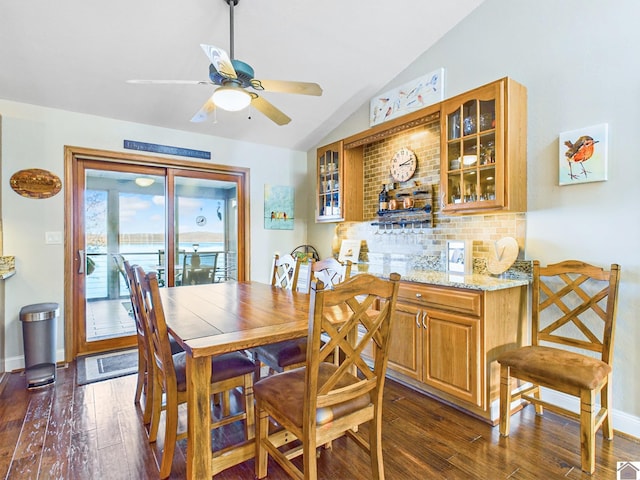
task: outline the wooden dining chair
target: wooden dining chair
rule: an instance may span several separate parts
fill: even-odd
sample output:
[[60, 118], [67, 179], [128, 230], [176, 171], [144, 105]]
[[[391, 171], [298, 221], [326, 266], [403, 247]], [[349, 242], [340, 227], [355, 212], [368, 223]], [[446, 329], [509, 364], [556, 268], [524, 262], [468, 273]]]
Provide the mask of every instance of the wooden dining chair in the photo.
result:
[[[254, 358], [257, 364], [257, 372], [256, 381], [260, 378], [258, 373], [262, 365], [266, 365], [269, 369], [269, 373], [280, 372], [299, 367], [304, 365], [306, 361], [307, 339], [306, 337], [261, 346], [254, 349]], [[326, 288], [330, 288], [346, 279], [350, 277], [351, 263], [350, 261], [344, 264], [331, 257], [317, 262], [309, 259], [311, 273], [314, 278], [321, 280]], [[303, 290], [306, 292], [310, 289], [306, 286]]]
[[123, 259], [122, 265], [125, 272], [130, 293], [131, 304], [136, 327], [136, 331], [138, 358], [137, 380], [134, 398], [134, 403], [139, 404], [144, 392], [145, 398], [145, 402], [143, 410], [143, 423], [148, 424], [151, 419], [151, 390], [152, 386], [149, 381], [149, 359], [151, 358], [148, 346], [146, 327], [141, 315], [140, 310], [141, 302], [140, 291], [135, 280], [133, 268], [128, 261]]
[[[143, 318], [141, 313], [142, 303], [142, 298], [139, 285], [136, 280], [134, 272], [134, 267], [126, 260], [122, 257], [122, 266], [126, 276], [127, 284], [129, 289], [134, 321], [135, 320], [138, 357], [137, 381], [134, 399], [134, 404], [139, 404], [144, 392], [143, 422], [145, 425], [150, 423], [151, 419], [151, 411], [153, 382], [149, 382], [149, 370], [150, 366], [149, 361], [151, 357], [150, 346], [147, 340], [148, 337], [146, 323]], [[183, 352], [182, 348], [173, 337], [169, 335], [170, 346], [172, 354]]]
[[[159, 427], [161, 411], [165, 409], [165, 425], [164, 448], [160, 465], [160, 479], [170, 476], [176, 441], [187, 437], [187, 432], [178, 433], [178, 405], [187, 403], [186, 352], [171, 354], [168, 331], [156, 276], [155, 272], [146, 273], [137, 265], [134, 269], [135, 281], [139, 284], [143, 302], [142, 317], [146, 322], [151, 355], [150, 370], [154, 383], [152, 398], [152, 416], [149, 437], [150, 442], [156, 442]], [[211, 429], [218, 428], [244, 419], [246, 440], [255, 437], [255, 423], [253, 389], [253, 380], [254, 364], [247, 356], [239, 352], [234, 352], [213, 357], [210, 390], [211, 395], [222, 393], [241, 387], [243, 391], [244, 403], [244, 411], [231, 415], [229, 402], [224, 402], [221, 417], [212, 422]], [[162, 401], [163, 393], [166, 398], [163, 406]]]
[[312, 264], [311, 268], [314, 278], [323, 282], [325, 288], [331, 288], [351, 277], [352, 262], [348, 260], [343, 263], [332, 257], [327, 258], [316, 262]]
[[271, 269], [271, 285], [290, 290], [295, 289], [298, 279], [300, 264], [297, 258], [289, 254], [286, 254], [281, 257], [276, 253], [273, 258]]
[[[592, 474], [595, 469], [595, 434], [602, 425], [604, 438], [613, 439], [613, 429], [610, 417], [612, 396], [612, 360], [620, 266], [612, 263], [609, 271], [578, 261], [572, 260], [541, 267], [538, 261], [533, 261], [532, 312], [532, 345], [505, 352], [498, 359], [501, 375], [500, 398], [500, 432], [504, 437], [509, 435], [512, 402], [521, 399], [534, 403], [537, 414], [542, 415], [544, 408], [578, 419], [580, 423], [581, 470]], [[541, 386], [577, 397], [581, 400], [579, 413], [541, 399]], [[520, 384], [514, 390], [516, 378]], [[596, 402], [600, 394], [600, 407]]]
[[[314, 280], [311, 285], [307, 358], [306, 366], [266, 377], [255, 384], [254, 389], [256, 401], [256, 477], [266, 477], [269, 454], [292, 478], [317, 479], [316, 448], [346, 434], [371, 455], [372, 478], [384, 479], [381, 437], [383, 389], [388, 359], [389, 337], [398, 290], [400, 275], [392, 273], [389, 281], [366, 274], [358, 275], [330, 290], [325, 290], [322, 282]], [[361, 354], [373, 342], [375, 346], [373, 364], [366, 363]], [[362, 423], [369, 423], [369, 437], [366, 441], [356, 430]], [[340, 350], [341, 364], [337, 365], [327, 361], [334, 353], [336, 346]], [[285, 430], [269, 433], [270, 418]], [[302, 472], [291, 460], [302, 454]], [[280, 449], [287, 444], [287, 451]]]

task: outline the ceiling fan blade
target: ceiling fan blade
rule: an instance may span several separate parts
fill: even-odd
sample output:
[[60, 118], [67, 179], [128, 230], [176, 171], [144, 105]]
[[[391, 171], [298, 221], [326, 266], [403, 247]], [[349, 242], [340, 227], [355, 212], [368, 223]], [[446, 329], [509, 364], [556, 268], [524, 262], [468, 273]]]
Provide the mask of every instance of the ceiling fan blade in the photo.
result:
[[321, 96], [323, 92], [321, 87], [316, 83], [291, 81], [269, 80], [261, 80], [253, 79], [251, 83], [254, 89], [275, 92], [306, 95]]
[[217, 47], [205, 44], [201, 44], [201, 46], [213, 66], [223, 77], [231, 79], [237, 79], [237, 74], [226, 51]]
[[192, 117], [190, 121], [196, 123], [202, 122], [207, 119], [209, 114], [214, 111], [216, 107], [213, 101], [210, 97], [196, 114]]
[[251, 106], [255, 108], [278, 125], [284, 125], [288, 124], [292, 119], [278, 109], [269, 102], [263, 98], [256, 95], [251, 102]]
[[153, 80], [135, 79], [127, 80], [126, 83], [135, 84], [174, 84], [179, 85], [183, 84], [184, 85], [214, 85], [211, 81], [181, 80]]

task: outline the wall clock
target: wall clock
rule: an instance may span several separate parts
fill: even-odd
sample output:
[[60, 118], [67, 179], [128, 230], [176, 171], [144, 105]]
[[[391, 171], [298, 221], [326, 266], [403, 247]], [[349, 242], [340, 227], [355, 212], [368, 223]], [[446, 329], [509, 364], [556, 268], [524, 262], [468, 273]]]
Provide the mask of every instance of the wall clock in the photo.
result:
[[390, 171], [392, 178], [399, 182], [404, 182], [410, 179], [415, 173], [417, 166], [417, 159], [415, 153], [411, 150], [407, 148], [402, 148], [393, 155], [391, 162]]

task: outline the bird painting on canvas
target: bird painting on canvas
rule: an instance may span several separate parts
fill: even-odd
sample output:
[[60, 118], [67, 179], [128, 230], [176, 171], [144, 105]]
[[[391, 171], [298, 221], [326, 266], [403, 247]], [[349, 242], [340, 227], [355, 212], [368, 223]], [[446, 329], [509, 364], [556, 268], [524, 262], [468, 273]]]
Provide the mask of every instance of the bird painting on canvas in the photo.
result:
[[[574, 143], [567, 139], [564, 143], [567, 148], [565, 153], [569, 166], [569, 175], [572, 180], [577, 179], [582, 175], [587, 178], [589, 171], [585, 168], [584, 163], [592, 157], [594, 152], [595, 146], [599, 141], [588, 135], [580, 136]], [[580, 173], [574, 174], [572, 170], [572, 164], [576, 163], [579, 164], [583, 171]]]

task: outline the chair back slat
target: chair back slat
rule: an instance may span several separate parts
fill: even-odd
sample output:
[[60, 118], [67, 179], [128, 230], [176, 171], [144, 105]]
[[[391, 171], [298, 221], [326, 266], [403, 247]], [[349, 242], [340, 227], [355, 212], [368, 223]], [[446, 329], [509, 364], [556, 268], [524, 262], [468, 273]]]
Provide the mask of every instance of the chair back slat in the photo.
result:
[[297, 284], [300, 265], [296, 258], [289, 254], [287, 254], [281, 257], [276, 254], [273, 259], [271, 275], [271, 285], [290, 290], [294, 290]]
[[602, 361], [611, 364], [620, 267], [613, 263], [609, 271], [583, 262], [571, 260], [541, 267], [539, 261], [533, 261], [532, 328], [532, 343], [536, 345], [553, 343], [599, 353]]
[[[359, 275], [335, 286], [333, 290], [325, 289], [322, 281], [314, 280], [311, 287], [307, 357], [305, 405], [305, 421], [314, 421], [316, 408], [345, 402], [368, 393], [380, 401], [387, 366], [390, 329], [398, 291], [400, 275], [393, 273], [388, 281], [366, 274]], [[320, 364], [338, 347], [339, 367], [327, 378], [319, 379]], [[372, 365], [367, 364], [361, 354], [373, 338], [377, 345]], [[384, 305], [380, 311], [372, 310], [376, 304]], [[354, 383], [354, 374], [359, 377]]]

